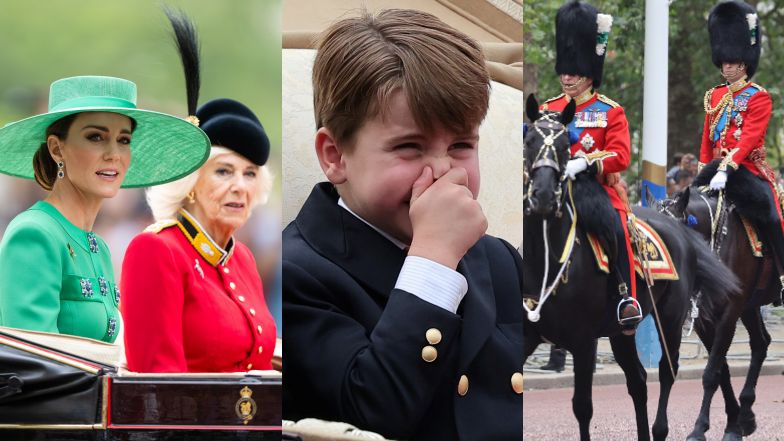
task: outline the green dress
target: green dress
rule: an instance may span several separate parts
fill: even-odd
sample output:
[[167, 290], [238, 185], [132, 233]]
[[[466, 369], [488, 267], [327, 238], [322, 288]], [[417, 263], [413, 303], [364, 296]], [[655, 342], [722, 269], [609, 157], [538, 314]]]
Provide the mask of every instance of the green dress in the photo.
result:
[[104, 241], [94, 233], [81, 230], [71, 223], [51, 204], [41, 200], [12, 220], [0, 242], [0, 325], [10, 327], [40, 331], [75, 335], [114, 343], [120, 328], [119, 308], [120, 292], [116, 285], [109, 250]]

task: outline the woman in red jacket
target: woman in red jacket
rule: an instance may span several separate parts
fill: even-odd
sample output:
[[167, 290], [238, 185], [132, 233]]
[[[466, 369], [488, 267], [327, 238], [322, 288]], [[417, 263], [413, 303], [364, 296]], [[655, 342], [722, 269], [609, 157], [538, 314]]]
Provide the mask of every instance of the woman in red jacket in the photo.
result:
[[[233, 233], [249, 219], [252, 207], [266, 200], [271, 184], [271, 177], [264, 166], [269, 154], [269, 141], [261, 124], [252, 111], [238, 101], [217, 98], [194, 111], [200, 126], [209, 137], [212, 145], [210, 157], [202, 167], [189, 177], [148, 190], [147, 199], [157, 223], [135, 238], [126, 250], [121, 273], [122, 313], [125, 325], [124, 339], [129, 370], [143, 372], [230, 372], [270, 369], [276, 336], [275, 324], [264, 299], [262, 284], [253, 255], [246, 246], [234, 239]], [[182, 54], [197, 57], [196, 39], [191, 24], [183, 17], [171, 17]], [[185, 68], [190, 94], [188, 101], [189, 113], [193, 115], [198, 94], [198, 62]]]
[[150, 189], [146, 197], [157, 222], [135, 238], [128, 247], [123, 262], [121, 280], [122, 303], [121, 310], [125, 323], [125, 340], [128, 369], [141, 372], [225, 372], [270, 369], [276, 334], [275, 324], [265, 302], [261, 281], [254, 258], [247, 247], [233, 238], [233, 233], [247, 221], [252, 207], [265, 199], [271, 180], [264, 165], [268, 155], [269, 143], [261, 125], [247, 108], [236, 101], [220, 99], [206, 103], [196, 114], [213, 145], [210, 158], [196, 173], [183, 180]]

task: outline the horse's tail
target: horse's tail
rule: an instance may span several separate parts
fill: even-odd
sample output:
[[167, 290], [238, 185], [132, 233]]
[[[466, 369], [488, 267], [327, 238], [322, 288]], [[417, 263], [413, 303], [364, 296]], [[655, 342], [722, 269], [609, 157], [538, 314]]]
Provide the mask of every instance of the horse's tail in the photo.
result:
[[707, 323], [715, 323], [722, 313], [727, 307], [731, 298], [742, 294], [739, 280], [732, 271], [711, 250], [708, 244], [696, 231], [683, 226], [696, 252], [697, 269], [695, 290], [690, 295], [695, 296], [700, 293], [697, 300], [701, 319]]

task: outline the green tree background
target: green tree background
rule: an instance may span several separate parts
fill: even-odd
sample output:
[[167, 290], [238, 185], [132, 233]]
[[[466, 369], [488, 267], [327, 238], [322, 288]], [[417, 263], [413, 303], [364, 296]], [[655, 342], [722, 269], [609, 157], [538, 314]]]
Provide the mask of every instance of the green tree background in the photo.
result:
[[[712, 64], [707, 25], [707, 14], [715, 2], [703, 0], [675, 0], [670, 3], [669, 24], [669, 59], [656, 61], [668, 64], [668, 159], [678, 152], [698, 154], [704, 118], [703, 99], [706, 90], [722, 82], [718, 69]], [[613, 15], [614, 21], [605, 62], [603, 83], [600, 92], [623, 105], [629, 121], [632, 141], [632, 164], [625, 176], [631, 188], [638, 188], [641, 169], [645, 0], [603, 0], [590, 2], [602, 12]], [[772, 95], [774, 108], [766, 139], [769, 160], [775, 168], [781, 165], [784, 109], [780, 106], [784, 79], [779, 73], [784, 71], [784, 0], [752, 1], [747, 2], [757, 7], [763, 29], [763, 52], [757, 72], [753, 80], [767, 89]], [[554, 21], [557, 10], [564, 2], [560, 0], [540, 0], [524, 2], [525, 91], [535, 93], [540, 101], [560, 93], [558, 79], [554, 71], [555, 57]], [[630, 197], [639, 198], [639, 191], [630, 191]]]
[[[156, 0], [115, 1], [99, 0], [5, 0], [0, 17], [0, 111], [0, 125], [46, 110], [49, 83], [57, 79], [77, 75], [105, 75], [121, 77], [134, 81], [138, 86], [139, 106], [184, 117], [186, 110], [184, 79], [178, 56], [170, 35], [170, 26], [161, 9], [164, 2]], [[200, 36], [202, 59], [202, 85], [200, 103], [219, 97], [237, 98], [255, 111], [267, 130], [273, 149], [271, 167], [280, 171], [281, 121], [281, 0], [236, 0], [220, 1], [198, 0], [168, 0], [164, 3], [182, 9], [194, 20]]]

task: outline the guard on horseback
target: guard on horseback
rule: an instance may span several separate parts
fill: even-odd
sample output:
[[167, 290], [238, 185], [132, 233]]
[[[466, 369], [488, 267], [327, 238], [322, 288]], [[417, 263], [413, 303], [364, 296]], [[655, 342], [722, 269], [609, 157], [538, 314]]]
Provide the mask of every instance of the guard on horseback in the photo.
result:
[[[751, 80], [757, 68], [761, 51], [761, 29], [755, 9], [742, 1], [735, 0], [717, 4], [710, 12], [708, 21], [713, 63], [719, 69], [726, 82], [708, 90], [704, 96], [705, 120], [700, 153], [700, 175], [694, 185], [707, 184], [714, 190], [727, 190], [727, 197], [737, 204], [756, 205], [741, 213], [754, 223], [768, 248], [772, 252], [784, 293], [784, 225], [775, 173], [766, 161], [765, 136], [772, 109], [772, 100], [767, 91]], [[781, 305], [781, 297], [775, 303]]]
[[561, 112], [574, 99], [577, 112], [572, 122], [568, 124], [572, 157], [566, 165], [566, 174], [571, 180], [580, 173], [589, 173], [597, 178], [608, 195], [613, 208], [617, 211], [620, 222], [616, 229], [617, 250], [614, 268], [619, 280], [618, 289], [621, 299], [616, 309], [617, 318], [625, 333], [633, 333], [642, 316], [640, 306], [636, 299], [636, 282], [633, 259], [627, 222], [628, 204], [625, 191], [621, 187], [620, 173], [628, 168], [631, 158], [629, 129], [624, 110], [619, 104], [596, 91], [601, 85], [604, 60], [613, 16], [599, 13], [594, 6], [574, 0], [561, 7], [556, 16], [556, 72], [559, 78], [563, 93], [546, 101], [540, 110]]

